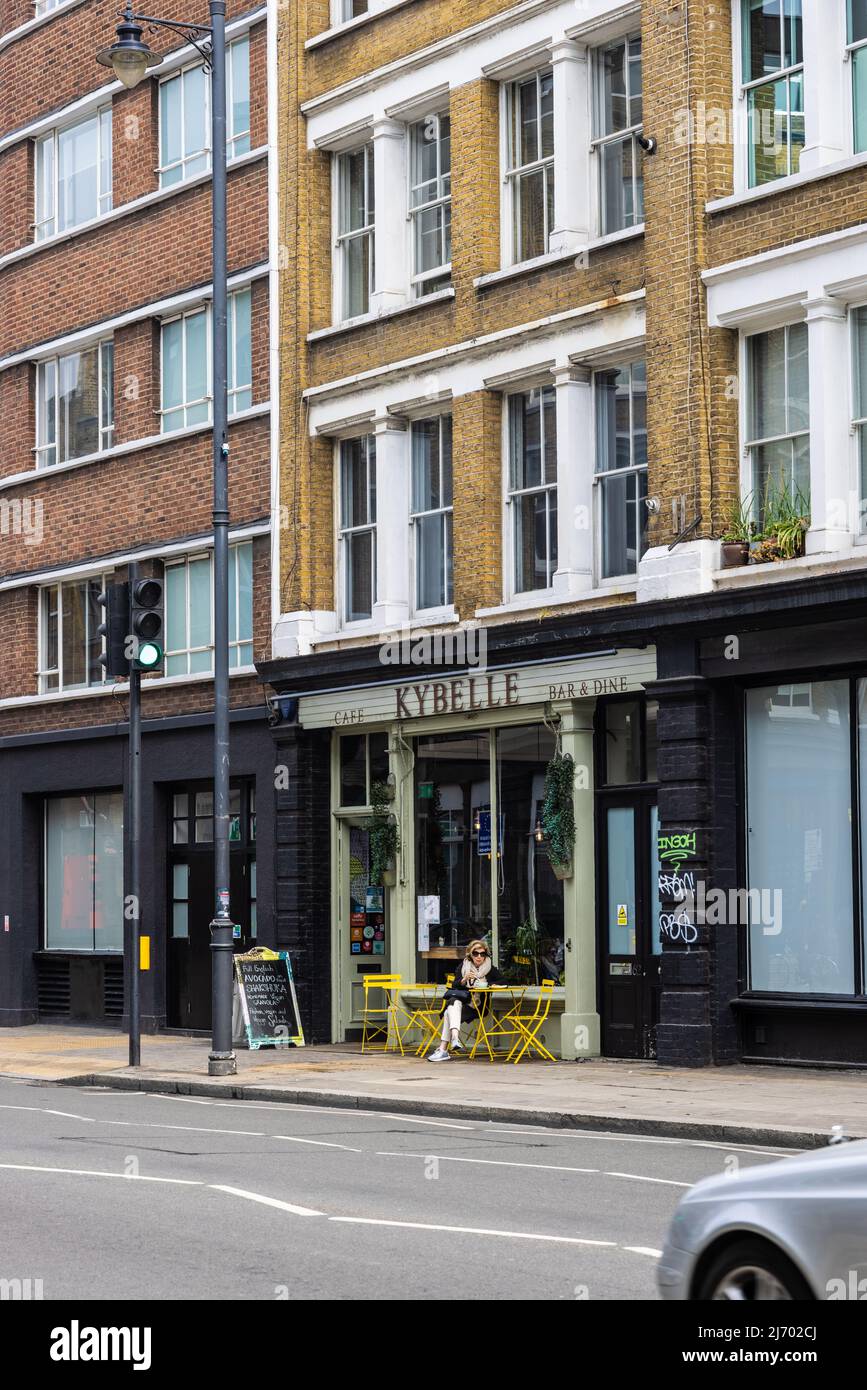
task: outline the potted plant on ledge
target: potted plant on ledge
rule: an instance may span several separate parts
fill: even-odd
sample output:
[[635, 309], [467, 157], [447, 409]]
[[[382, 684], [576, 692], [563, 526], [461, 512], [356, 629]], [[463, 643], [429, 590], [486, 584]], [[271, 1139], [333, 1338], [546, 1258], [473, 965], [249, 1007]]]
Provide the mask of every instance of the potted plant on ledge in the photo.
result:
[[721, 538], [722, 568], [742, 566], [748, 563], [750, 555], [750, 544], [755, 534], [756, 526], [751, 517], [753, 502], [753, 494], [749, 494], [745, 499], [733, 501], [729, 510], [726, 529]]
[[555, 875], [562, 880], [571, 877], [573, 869], [573, 855], [575, 839], [574, 805], [573, 801], [574, 763], [571, 756], [557, 751], [548, 764], [546, 772], [545, 794], [542, 812], [542, 826], [548, 857]]
[[396, 881], [396, 859], [401, 846], [398, 824], [391, 812], [393, 789], [383, 782], [375, 781], [371, 788], [371, 803], [373, 811], [369, 832], [370, 868], [370, 882], [372, 886], [393, 886]]

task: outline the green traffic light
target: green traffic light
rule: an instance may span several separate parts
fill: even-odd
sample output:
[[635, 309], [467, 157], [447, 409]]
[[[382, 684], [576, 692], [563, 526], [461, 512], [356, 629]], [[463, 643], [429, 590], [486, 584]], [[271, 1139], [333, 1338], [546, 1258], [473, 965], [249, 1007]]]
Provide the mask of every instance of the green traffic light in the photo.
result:
[[138, 668], [149, 670], [161, 664], [163, 657], [162, 648], [155, 642], [146, 641], [140, 644], [137, 657]]

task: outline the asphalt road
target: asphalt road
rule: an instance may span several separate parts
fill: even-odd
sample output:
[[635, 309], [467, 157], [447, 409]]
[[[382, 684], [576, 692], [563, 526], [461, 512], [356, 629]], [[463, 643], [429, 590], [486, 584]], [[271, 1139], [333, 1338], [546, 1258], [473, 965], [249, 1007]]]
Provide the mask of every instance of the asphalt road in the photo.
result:
[[673, 1209], [682, 1193], [702, 1176], [779, 1157], [776, 1150], [624, 1135], [600, 1134], [265, 1103], [176, 1098], [1, 1080], [0, 1085], [0, 1279], [41, 1279], [43, 1298], [50, 1299], [490, 1299], [655, 1299], [654, 1265]]

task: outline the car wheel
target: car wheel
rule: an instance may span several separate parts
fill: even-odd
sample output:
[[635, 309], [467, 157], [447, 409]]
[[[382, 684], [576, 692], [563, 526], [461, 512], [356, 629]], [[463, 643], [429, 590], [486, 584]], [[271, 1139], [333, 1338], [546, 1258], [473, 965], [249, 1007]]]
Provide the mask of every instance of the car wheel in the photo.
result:
[[813, 1296], [806, 1282], [789, 1259], [770, 1244], [755, 1239], [740, 1241], [728, 1247], [710, 1263], [700, 1280], [695, 1298], [702, 1301], [811, 1301]]

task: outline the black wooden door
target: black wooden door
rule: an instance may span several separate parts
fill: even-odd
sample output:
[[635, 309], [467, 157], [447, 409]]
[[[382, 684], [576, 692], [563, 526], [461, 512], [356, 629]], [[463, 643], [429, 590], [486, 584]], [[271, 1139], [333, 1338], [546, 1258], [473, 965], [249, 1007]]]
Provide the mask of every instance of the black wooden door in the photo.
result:
[[598, 896], [599, 908], [603, 1053], [615, 1057], [651, 1058], [655, 1056], [661, 983], [656, 848], [657, 820], [655, 793], [606, 794], [600, 800], [600, 850]]

